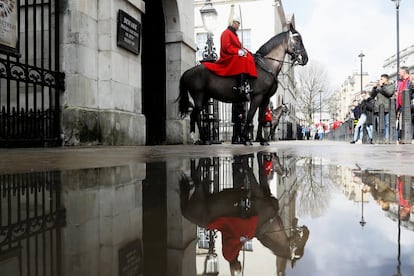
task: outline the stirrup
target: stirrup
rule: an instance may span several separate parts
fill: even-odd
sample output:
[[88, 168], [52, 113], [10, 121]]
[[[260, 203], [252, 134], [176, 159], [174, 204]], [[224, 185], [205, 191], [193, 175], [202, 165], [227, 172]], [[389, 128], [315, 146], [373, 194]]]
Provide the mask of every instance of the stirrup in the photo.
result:
[[244, 85], [242, 86], [243, 88], [243, 92], [246, 94], [252, 93], [253, 92], [253, 88], [252, 90], [251, 87], [249, 83], [249, 82], [246, 81]]

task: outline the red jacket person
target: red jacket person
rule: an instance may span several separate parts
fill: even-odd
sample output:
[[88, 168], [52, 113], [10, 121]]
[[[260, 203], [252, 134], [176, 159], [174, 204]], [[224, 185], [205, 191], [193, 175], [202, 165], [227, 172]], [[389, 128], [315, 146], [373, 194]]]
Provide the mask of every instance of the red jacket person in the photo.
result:
[[207, 69], [220, 76], [237, 76], [238, 87], [233, 89], [240, 91], [238, 92], [248, 94], [251, 90], [248, 82], [248, 78], [257, 78], [257, 72], [253, 56], [247, 49], [243, 48], [239, 39], [236, 33], [240, 26], [240, 19], [234, 16], [231, 25], [222, 33], [221, 38], [220, 58], [214, 63], [205, 62], [204, 65]]

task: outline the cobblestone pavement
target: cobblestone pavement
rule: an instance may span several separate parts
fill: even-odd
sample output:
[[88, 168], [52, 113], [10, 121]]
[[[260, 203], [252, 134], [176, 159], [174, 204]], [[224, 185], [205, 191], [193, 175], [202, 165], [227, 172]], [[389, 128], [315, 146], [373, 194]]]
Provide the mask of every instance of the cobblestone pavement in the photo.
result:
[[104, 167], [146, 162], [160, 161], [178, 158], [190, 158], [214, 156], [224, 156], [253, 153], [262, 150], [301, 157], [310, 156], [321, 157], [334, 164], [356, 168], [375, 170], [384, 170], [394, 174], [409, 175], [414, 175], [414, 145], [383, 144], [373, 145], [364, 144], [360, 145], [354, 145], [344, 142], [318, 141], [272, 141], [269, 146], [261, 146], [255, 142], [253, 146], [235, 145], [225, 143], [212, 145], [177, 145], [155, 146], [132, 146], [114, 147], [110, 146], [82, 147], [40, 148], [0, 149], [1, 160], [0, 165], [0, 174], [18, 173], [51, 170], [61, 170]]

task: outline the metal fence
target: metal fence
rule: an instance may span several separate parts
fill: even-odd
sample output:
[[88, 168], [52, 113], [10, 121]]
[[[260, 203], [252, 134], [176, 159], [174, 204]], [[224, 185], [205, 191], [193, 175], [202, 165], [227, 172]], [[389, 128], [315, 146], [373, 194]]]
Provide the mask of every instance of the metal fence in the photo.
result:
[[[16, 12], [11, 24], [15, 24], [17, 42], [10, 46], [6, 46], [0, 40], [0, 147], [43, 146], [60, 144], [60, 94], [64, 88], [64, 74], [59, 71], [60, 66], [59, 57], [59, 28], [60, 24], [59, 19], [59, 0], [23, 0], [14, 2], [13, 6], [8, 8]], [[4, 9], [4, 2], [0, 8]]]
[[[378, 144], [389, 143], [396, 143], [399, 136], [400, 138], [399, 143], [411, 144], [414, 139], [413, 114], [411, 103], [412, 90], [403, 90], [403, 104], [400, 110], [400, 113], [398, 117], [395, 109], [395, 99], [390, 99], [390, 109], [385, 111], [384, 106], [380, 105], [378, 114], [374, 115], [373, 126], [373, 142]], [[328, 140], [343, 141], [352, 141], [354, 132], [354, 123], [351, 118], [336, 129], [329, 132], [324, 135], [324, 138]], [[388, 140], [385, 140], [385, 113], [389, 114]], [[368, 135], [364, 135], [365, 140]]]
[[65, 211], [61, 205], [61, 174], [57, 172], [40, 172], [15, 175], [0, 175], [0, 271], [6, 275], [33, 275], [56, 276], [61, 275], [61, 229], [65, 224]]

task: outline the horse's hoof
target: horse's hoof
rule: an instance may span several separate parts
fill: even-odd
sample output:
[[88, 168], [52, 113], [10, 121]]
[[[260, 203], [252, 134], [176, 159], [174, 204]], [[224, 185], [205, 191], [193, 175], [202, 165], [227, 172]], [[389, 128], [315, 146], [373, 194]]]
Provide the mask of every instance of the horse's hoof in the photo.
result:
[[198, 140], [194, 142], [194, 145], [201, 145], [204, 143], [200, 140]]
[[266, 141], [262, 141], [261, 140], [260, 145], [265, 146], [269, 146], [269, 143]]
[[246, 140], [244, 143], [244, 145], [249, 146], [253, 145], [254, 144], [250, 141], [252, 140]]

